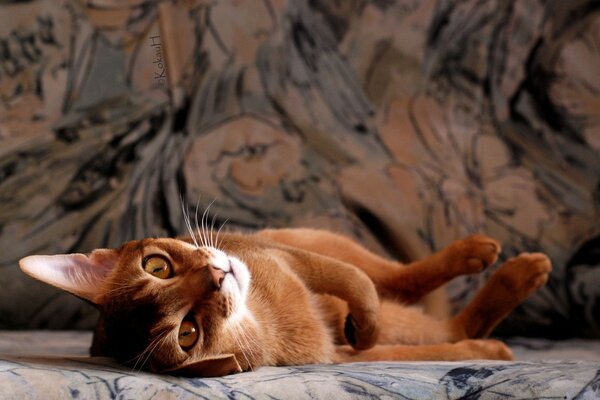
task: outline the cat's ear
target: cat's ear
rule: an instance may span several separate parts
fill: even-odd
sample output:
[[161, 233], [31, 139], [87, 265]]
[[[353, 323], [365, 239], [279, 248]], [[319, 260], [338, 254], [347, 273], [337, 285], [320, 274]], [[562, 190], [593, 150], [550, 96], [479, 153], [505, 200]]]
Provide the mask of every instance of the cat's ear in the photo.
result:
[[20, 268], [28, 275], [56, 287], [88, 300], [95, 304], [101, 304], [101, 293], [100, 289], [107, 276], [118, 263], [119, 255], [117, 251], [109, 249], [98, 249], [87, 255], [83, 254], [36, 255], [25, 257], [19, 261]]
[[217, 377], [242, 372], [242, 369], [233, 354], [226, 354], [211, 357], [179, 366], [173, 369], [162, 371], [160, 372], [172, 375], [192, 377]]

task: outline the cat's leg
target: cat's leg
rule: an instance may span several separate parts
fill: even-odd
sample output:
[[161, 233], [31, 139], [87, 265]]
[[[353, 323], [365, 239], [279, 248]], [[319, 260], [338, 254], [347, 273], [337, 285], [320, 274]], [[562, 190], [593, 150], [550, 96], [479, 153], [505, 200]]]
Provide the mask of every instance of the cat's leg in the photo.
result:
[[[336, 362], [415, 360], [441, 360], [494, 359], [511, 360], [512, 356], [510, 349], [504, 343], [493, 340], [474, 340], [465, 338], [485, 337], [519, 304], [532, 292], [546, 283], [551, 267], [548, 257], [539, 253], [521, 255], [508, 261], [492, 274], [489, 280], [462, 312], [452, 319], [444, 321], [437, 320], [421, 313], [417, 310], [389, 302], [382, 303], [380, 337], [377, 346], [365, 351], [357, 352], [346, 346], [339, 346], [337, 352]], [[400, 345], [395, 343], [410, 343]]]
[[539, 253], [521, 255], [507, 261], [494, 272], [482, 288], [477, 292], [475, 296], [459, 314], [449, 320], [438, 320], [422, 313], [419, 310], [391, 302], [383, 302], [380, 314], [381, 321], [379, 343], [427, 344], [447, 342], [455, 342], [465, 339], [487, 337], [500, 322], [523, 301], [530, 294], [545, 284], [551, 271], [551, 263], [546, 255]]
[[331, 295], [343, 300], [347, 311], [343, 313], [344, 321], [342, 331], [347, 341], [356, 349], [366, 349], [371, 347], [375, 344], [379, 334], [379, 321], [380, 304], [378, 294], [373, 283], [365, 273], [353, 265], [342, 262], [336, 259], [300, 249], [291, 247], [271, 248], [269, 253], [279, 261], [278, 265], [287, 265], [304, 283], [314, 293]]
[[404, 303], [413, 303], [428, 293], [459, 275], [477, 273], [497, 260], [501, 245], [493, 239], [480, 235], [473, 235], [455, 242], [438, 252], [421, 260], [405, 265], [388, 260], [373, 253], [349, 238], [328, 231], [300, 228], [300, 229], [261, 230], [257, 235], [282, 243], [331, 257], [354, 265], [363, 270], [374, 282], [380, 295], [393, 298]]
[[395, 271], [389, 279], [383, 280], [380, 284], [382, 291], [388, 295], [406, 303], [411, 303], [415, 302], [430, 292], [456, 277], [462, 275], [479, 273], [488, 266], [496, 262], [501, 248], [499, 243], [494, 239], [481, 235], [472, 235], [463, 239], [455, 241], [448, 246], [430, 256], [403, 266]]
[[[547, 281], [551, 266], [549, 259], [543, 254], [535, 253], [533, 254], [523, 254], [506, 262], [493, 273], [490, 278], [465, 308], [456, 316], [447, 320], [440, 320], [425, 314], [416, 308], [385, 300], [381, 302], [380, 317], [380, 332], [377, 344], [431, 344], [458, 341], [469, 338], [479, 338], [488, 336], [497, 325], [501, 321], [531, 293], [540, 287]], [[332, 326], [337, 344], [345, 344], [343, 332], [345, 311], [343, 302], [331, 297], [322, 297], [321, 306], [328, 324]]]
[[368, 350], [362, 351], [357, 351], [347, 346], [337, 346], [334, 362], [393, 361], [455, 361], [480, 359], [503, 360], [513, 360], [512, 351], [503, 342], [496, 340], [473, 340], [469, 339], [460, 341], [455, 343], [447, 343], [424, 345], [378, 345]]
[[552, 269], [550, 259], [542, 253], [524, 253], [505, 262], [499, 269], [494, 272], [486, 283], [478, 292], [468, 305], [456, 316], [449, 321], [453, 332], [462, 332], [463, 337], [487, 337], [499, 323], [530, 294], [545, 284]]

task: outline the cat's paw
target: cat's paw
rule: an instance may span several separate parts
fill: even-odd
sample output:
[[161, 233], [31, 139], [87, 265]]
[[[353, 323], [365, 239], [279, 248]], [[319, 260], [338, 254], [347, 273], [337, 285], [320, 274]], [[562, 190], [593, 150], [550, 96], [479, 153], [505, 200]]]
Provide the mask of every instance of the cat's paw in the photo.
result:
[[544, 253], [523, 253], [518, 256], [507, 261], [490, 278], [496, 280], [498, 285], [520, 301], [524, 300], [529, 294], [543, 286], [548, 280], [549, 274], [552, 270], [550, 259]]
[[456, 343], [456, 345], [460, 347], [460, 351], [465, 355], [465, 359], [476, 359], [499, 360], [503, 360], [512, 361], [514, 358], [511, 349], [504, 343], [498, 340], [490, 339], [468, 339]]
[[457, 274], [472, 274], [480, 272], [488, 266], [496, 262], [501, 250], [500, 243], [494, 239], [483, 235], [472, 235], [460, 240], [458, 240], [449, 245], [444, 251], [445, 262], [448, 268], [457, 270]]
[[345, 323], [344, 330], [344, 334], [349, 344], [356, 350], [365, 350], [375, 346], [379, 333], [378, 315], [375, 313], [366, 313], [359, 318], [355, 317], [351, 314], [348, 314]]

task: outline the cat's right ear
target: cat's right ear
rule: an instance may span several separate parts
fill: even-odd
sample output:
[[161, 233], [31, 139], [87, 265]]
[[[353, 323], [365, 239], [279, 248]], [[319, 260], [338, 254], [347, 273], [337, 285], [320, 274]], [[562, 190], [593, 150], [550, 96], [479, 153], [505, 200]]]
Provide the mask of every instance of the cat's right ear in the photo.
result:
[[98, 249], [88, 255], [84, 254], [37, 255], [25, 257], [19, 261], [20, 268], [27, 274], [34, 278], [88, 300], [95, 304], [100, 305], [102, 300], [101, 286], [109, 274], [118, 263], [119, 256], [117, 251], [109, 249]]

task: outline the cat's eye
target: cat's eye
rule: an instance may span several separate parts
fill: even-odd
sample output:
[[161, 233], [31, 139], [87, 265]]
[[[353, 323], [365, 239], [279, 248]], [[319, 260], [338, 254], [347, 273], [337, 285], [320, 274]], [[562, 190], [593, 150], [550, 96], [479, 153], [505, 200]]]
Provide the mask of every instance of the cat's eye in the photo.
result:
[[199, 335], [199, 330], [196, 324], [192, 321], [188, 320], [184, 320], [181, 324], [179, 329], [178, 336], [178, 342], [182, 349], [186, 350], [190, 348], [197, 342]]
[[168, 261], [161, 257], [157, 256], [151, 256], [144, 259], [143, 263], [143, 267], [145, 271], [154, 276], [161, 279], [167, 279], [171, 277], [172, 273], [172, 268]]

